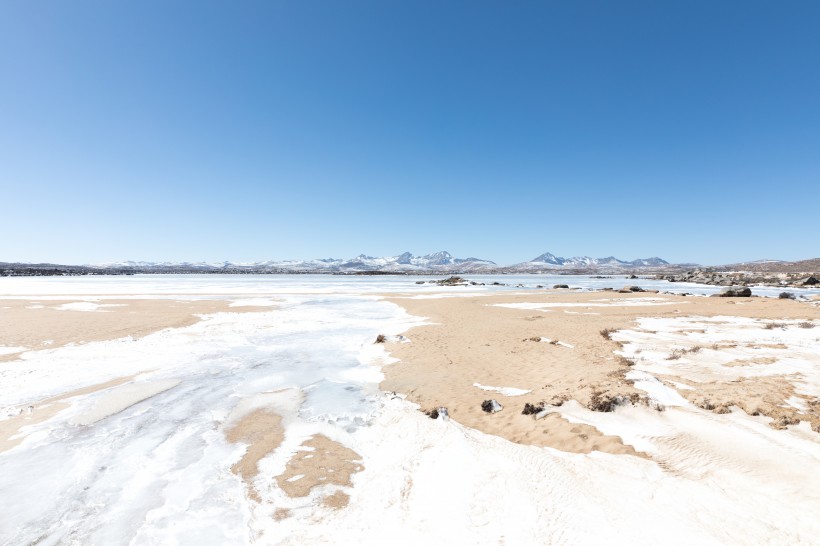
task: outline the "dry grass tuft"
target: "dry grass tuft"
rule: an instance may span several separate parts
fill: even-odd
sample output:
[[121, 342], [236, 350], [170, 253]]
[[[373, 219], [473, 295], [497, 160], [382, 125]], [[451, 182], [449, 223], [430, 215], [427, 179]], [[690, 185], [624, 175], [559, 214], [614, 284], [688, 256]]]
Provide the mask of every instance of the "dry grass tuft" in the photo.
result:
[[780, 328], [784, 329], [788, 327], [785, 323], [771, 322], [766, 324], [764, 328], [768, 330], [772, 330], [778, 328]]
[[617, 359], [619, 364], [626, 366], [634, 366], [636, 363], [634, 359], [629, 358], [622, 356], [618, 356]]
[[616, 329], [612, 328], [607, 328], [600, 330], [600, 334], [603, 338], [607, 340], [611, 340], [611, 334], [617, 331]]
[[685, 349], [680, 349], [682, 348], [674, 349], [672, 352], [665, 360], [676, 360], [687, 354], [692, 354], [699, 353], [702, 349], [702, 347], [698, 345]]

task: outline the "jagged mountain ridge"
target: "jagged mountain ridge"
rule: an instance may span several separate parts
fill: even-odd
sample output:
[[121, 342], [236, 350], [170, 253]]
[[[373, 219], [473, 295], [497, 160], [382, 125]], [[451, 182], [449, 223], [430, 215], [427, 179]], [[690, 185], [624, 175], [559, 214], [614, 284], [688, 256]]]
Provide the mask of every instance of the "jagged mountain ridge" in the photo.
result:
[[245, 263], [239, 262], [184, 262], [180, 263], [124, 262], [104, 264], [91, 267], [119, 267], [143, 270], [157, 270], [176, 269], [217, 272], [222, 271], [234, 271], [344, 273], [366, 272], [397, 273], [430, 272], [466, 272], [509, 273], [548, 270], [603, 272], [663, 268], [671, 265], [666, 260], [656, 257], [626, 261], [614, 257], [596, 258], [585, 256], [565, 258], [546, 252], [529, 261], [502, 267], [492, 261], [473, 257], [457, 258], [445, 250], [430, 254], [419, 256], [406, 252], [395, 256], [377, 257], [361, 254], [350, 259], [327, 258], [308, 260], [288, 260]]
[[565, 258], [546, 252], [529, 261], [511, 265], [501, 266], [492, 261], [473, 257], [457, 258], [445, 250], [430, 254], [418, 256], [408, 252], [386, 257], [376, 257], [363, 254], [348, 259], [326, 258], [307, 260], [274, 260], [255, 262], [168, 262], [126, 261], [89, 265], [21, 264], [0, 264], [0, 275], [22, 275], [172, 273], [316, 273], [339, 274], [463, 274], [548, 273], [577, 273], [581, 274], [634, 272], [647, 273], [668, 272], [697, 264], [670, 264], [665, 260], [656, 257], [626, 261], [614, 257], [596, 258], [585, 256]]
[[253, 262], [182, 262], [178, 263], [166, 262], [122, 262], [99, 264], [87, 266], [94, 268], [131, 268], [139, 270], [160, 270], [177, 268], [185, 270], [220, 271], [252, 271], [313, 272], [426, 272], [458, 270], [467, 271], [497, 267], [496, 262], [472, 257], [466, 258], [456, 258], [446, 251], [438, 252], [418, 257], [407, 251], [397, 256], [383, 257], [374, 257], [363, 254], [349, 259], [328, 258], [308, 260], [292, 260]]
[[602, 258], [593, 258], [586, 256], [567, 258], [556, 256], [549, 251], [536, 257], [529, 261], [518, 265], [532, 264], [535, 267], [542, 267], [547, 266], [565, 268], [608, 267], [623, 267], [627, 268], [654, 267], [660, 267], [671, 265], [667, 261], [657, 257], [646, 258], [627, 261], [610, 256]]

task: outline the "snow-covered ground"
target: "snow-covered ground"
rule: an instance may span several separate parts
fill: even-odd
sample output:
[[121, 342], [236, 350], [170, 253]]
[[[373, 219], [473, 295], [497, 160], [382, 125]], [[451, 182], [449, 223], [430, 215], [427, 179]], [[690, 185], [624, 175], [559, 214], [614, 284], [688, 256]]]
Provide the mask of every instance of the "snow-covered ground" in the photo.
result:
[[[20, 444], [0, 454], [0, 544], [423, 544], [641, 544], [816, 543], [820, 528], [820, 441], [804, 426], [776, 432], [763, 419], [742, 414], [716, 415], [669, 399], [667, 412], [625, 406], [610, 414], [594, 413], [570, 402], [559, 408], [564, 416], [620, 436], [655, 459], [592, 452], [588, 456], [517, 444], [467, 428], [452, 420], [432, 420], [402, 398], [379, 392], [380, 367], [389, 361], [375, 335], [396, 335], [420, 321], [371, 294], [411, 290], [440, 294], [507, 289], [495, 287], [445, 288], [414, 284], [413, 278], [255, 277], [154, 277], [0, 279], [1, 296], [84, 300], [109, 294], [192, 299], [212, 294], [260, 306], [259, 313], [218, 313], [191, 327], [158, 332], [138, 340], [128, 338], [26, 353], [22, 359], [0, 365], [0, 420], [7, 419], [33, 401], [113, 379], [134, 376], [128, 382], [64, 400], [51, 418], [23, 429]], [[318, 491], [306, 498], [288, 499], [273, 480], [303, 440], [319, 432], [362, 455], [364, 470], [354, 476], [349, 507], [334, 511], [316, 502]], [[243, 454], [244, 446], [226, 442], [224, 428], [236, 411], [256, 407], [271, 407], [284, 417], [285, 442], [260, 462], [256, 483], [261, 502], [249, 501], [244, 483], [229, 469]], [[283, 520], [271, 516], [280, 507], [291, 511]], [[653, 368], [646, 367], [644, 380], [651, 384]]]

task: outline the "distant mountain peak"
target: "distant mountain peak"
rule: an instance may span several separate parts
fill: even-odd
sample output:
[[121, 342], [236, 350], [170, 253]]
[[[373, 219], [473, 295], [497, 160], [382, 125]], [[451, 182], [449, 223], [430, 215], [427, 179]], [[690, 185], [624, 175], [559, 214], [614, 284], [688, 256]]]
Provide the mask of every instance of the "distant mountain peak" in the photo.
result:
[[546, 252], [527, 262], [532, 265], [541, 264], [564, 268], [616, 267], [624, 268], [633, 267], [656, 267], [670, 264], [666, 261], [658, 257], [654, 257], [629, 261], [623, 260], [610, 255], [602, 258], [592, 258], [588, 256], [579, 256], [568, 258], [557, 256], [549, 252]]
[[556, 265], [561, 265], [565, 262], [565, 258], [560, 258], [549, 252], [546, 252], [529, 261], [534, 262], [539, 262]]

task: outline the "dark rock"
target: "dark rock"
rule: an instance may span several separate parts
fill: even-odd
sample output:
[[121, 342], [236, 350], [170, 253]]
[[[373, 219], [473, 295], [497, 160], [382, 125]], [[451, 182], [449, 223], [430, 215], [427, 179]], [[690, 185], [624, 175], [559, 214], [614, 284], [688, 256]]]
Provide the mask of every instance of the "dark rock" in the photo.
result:
[[712, 297], [749, 297], [753, 294], [749, 287], [735, 286], [731, 286], [724, 289], [719, 293], [712, 295]]
[[544, 406], [543, 403], [539, 405], [534, 405], [530, 403], [526, 403], [522, 412], [523, 415], [534, 415], [544, 410]]
[[504, 407], [494, 399], [489, 399], [491, 400], [486, 400], [482, 402], [481, 407], [484, 412], [491, 413], [495, 413], [501, 411]]
[[438, 407], [426, 412], [425, 412], [430, 418], [435, 419], [440, 418], [445, 421], [449, 419], [449, 415], [447, 407]]
[[566, 284], [556, 284], [552, 287], [555, 289], [565, 289], [570, 287]]
[[618, 292], [622, 293], [643, 292], [645, 292], [645, 290], [637, 286], [625, 286]]
[[461, 277], [457, 276], [452, 276], [446, 279], [435, 281], [436, 284], [440, 286], [456, 286], [465, 285], [469, 282], [467, 280]]
[[801, 280], [798, 284], [805, 286], [811, 286], [816, 285], [820, 282], [816, 277], [812, 276], [809, 277]]

